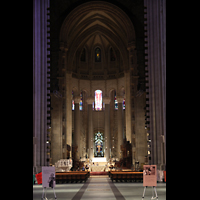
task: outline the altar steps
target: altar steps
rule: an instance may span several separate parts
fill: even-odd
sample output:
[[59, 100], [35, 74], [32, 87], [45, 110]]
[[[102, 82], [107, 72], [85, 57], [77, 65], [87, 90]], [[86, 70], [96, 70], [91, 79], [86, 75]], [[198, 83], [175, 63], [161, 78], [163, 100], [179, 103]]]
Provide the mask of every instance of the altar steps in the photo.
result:
[[109, 174], [107, 173], [109, 172], [90, 172], [90, 175], [93, 176], [100, 176], [104, 175], [104, 176]]

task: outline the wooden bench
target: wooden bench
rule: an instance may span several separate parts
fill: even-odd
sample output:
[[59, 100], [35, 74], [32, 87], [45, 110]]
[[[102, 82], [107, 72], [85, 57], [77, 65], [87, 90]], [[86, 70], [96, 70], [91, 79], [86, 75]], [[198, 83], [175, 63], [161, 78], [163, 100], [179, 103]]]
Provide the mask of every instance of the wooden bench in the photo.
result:
[[84, 181], [85, 183], [90, 176], [90, 172], [88, 171], [72, 171], [70, 172], [56, 172], [56, 177], [55, 175], [56, 181], [56, 183], [65, 183], [65, 182], [67, 183], [72, 182], [70, 183], [75, 182], [82, 182]]
[[117, 183], [117, 181], [121, 181], [121, 182], [123, 181], [128, 182], [126, 181], [134, 182], [132, 181], [136, 182], [138, 181], [143, 182], [143, 172], [139, 172], [127, 171], [110, 171], [109, 174], [109, 176], [113, 183], [114, 179]]

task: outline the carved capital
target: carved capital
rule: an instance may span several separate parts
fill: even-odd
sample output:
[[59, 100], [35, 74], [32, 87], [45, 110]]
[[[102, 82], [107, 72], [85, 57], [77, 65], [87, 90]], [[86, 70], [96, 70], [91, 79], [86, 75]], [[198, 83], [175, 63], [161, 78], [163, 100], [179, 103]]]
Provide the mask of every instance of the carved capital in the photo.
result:
[[116, 96], [118, 103], [123, 103], [124, 97], [120, 96]]
[[80, 102], [81, 98], [80, 96], [74, 96], [74, 103], [77, 104]]
[[94, 101], [94, 97], [88, 97], [86, 101], [87, 101], [87, 104], [93, 104]]
[[110, 104], [110, 100], [111, 101], [109, 97], [105, 97], [104, 96], [103, 101], [105, 104]]

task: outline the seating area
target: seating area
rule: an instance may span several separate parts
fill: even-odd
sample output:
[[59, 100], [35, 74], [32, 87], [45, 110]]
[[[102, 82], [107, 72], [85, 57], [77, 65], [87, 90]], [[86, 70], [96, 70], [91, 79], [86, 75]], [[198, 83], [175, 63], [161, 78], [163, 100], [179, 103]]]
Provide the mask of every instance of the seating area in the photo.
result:
[[90, 176], [90, 172], [88, 171], [71, 171], [69, 172], [56, 172], [56, 177], [55, 175], [56, 181], [56, 183], [65, 183], [82, 182], [84, 181], [85, 183]]
[[110, 178], [112, 181], [112, 182], [114, 181], [119, 182], [117, 181], [124, 182], [143, 182], [143, 172], [126, 171], [109, 171], [108, 174]]

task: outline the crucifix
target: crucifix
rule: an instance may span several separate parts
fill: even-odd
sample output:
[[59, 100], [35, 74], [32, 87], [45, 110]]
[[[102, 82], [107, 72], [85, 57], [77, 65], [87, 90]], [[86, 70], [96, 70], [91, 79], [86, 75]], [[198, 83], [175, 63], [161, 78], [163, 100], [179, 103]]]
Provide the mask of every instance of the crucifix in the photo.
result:
[[99, 153], [100, 151], [101, 145], [97, 145], [98, 151]]

